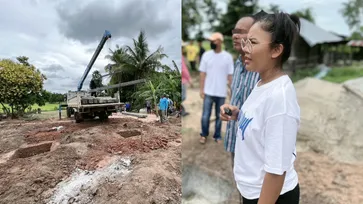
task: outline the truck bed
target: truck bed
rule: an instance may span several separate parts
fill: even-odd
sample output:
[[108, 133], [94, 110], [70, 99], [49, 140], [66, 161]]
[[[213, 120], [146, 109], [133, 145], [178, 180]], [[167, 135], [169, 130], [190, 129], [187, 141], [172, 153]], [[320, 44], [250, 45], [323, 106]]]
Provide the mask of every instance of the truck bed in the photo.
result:
[[77, 105], [79, 104], [68, 104], [68, 107], [77, 108], [87, 108], [100, 107], [115, 106], [119, 106], [123, 104], [121, 103], [105, 103], [101, 104], [87, 104], [79, 106]]

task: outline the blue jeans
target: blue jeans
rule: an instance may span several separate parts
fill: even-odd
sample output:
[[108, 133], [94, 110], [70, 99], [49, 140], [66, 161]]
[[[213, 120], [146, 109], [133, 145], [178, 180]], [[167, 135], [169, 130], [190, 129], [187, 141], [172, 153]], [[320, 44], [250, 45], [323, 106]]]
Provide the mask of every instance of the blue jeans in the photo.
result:
[[186, 98], [186, 85], [183, 84], [182, 87], [182, 103]]
[[222, 122], [220, 118], [220, 106], [222, 106], [225, 102], [225, 97], [219, 97], [206, 95], [204, 96], [203, 107], [203, 111], [201, 123], [202, 125], [202, 131], [199, 136], [206, 137], [209, 135], [209, 130], [210, 118], [212, 110], [213, 103], [215, 103], [215, 112], [216, 116], [215, 127], [215, 132], [213, 137], [216, 141], [217, 140], [221, 139], [221, 130]]

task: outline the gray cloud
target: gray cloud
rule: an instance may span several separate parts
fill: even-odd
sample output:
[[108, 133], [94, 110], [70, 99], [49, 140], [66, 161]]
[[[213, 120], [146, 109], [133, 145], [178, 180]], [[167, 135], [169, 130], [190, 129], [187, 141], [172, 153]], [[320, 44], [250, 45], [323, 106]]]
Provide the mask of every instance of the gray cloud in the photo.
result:
[[50, 73], [62, 72], [66, 70], [60, 65], [58, 64], [52, 64], [47, 67], [44, 67], [40, 69], [44, 71]]
[[110, 29], [111, 33], [114, 37], [124, 37], [134, 36], [142, 29], [147, 31], [147, 35], [151, 37], [156, 37], [165, 32], [172, 27], [173, 19], [168, 16], [168, 12], [163, 12], [161, 8], [168, 10], [169, 9], [165, 7], [167, 0], [151, 0], [147, 1], [141, 0], [124, 1], [123, 6], [119, 5], [114, 6], [120, 1], [110, 0], [107, 4], [103, 1], [93, 1], [87, 5], [78, 7], [76, 12], [69, 8], [72, 7], [74, 10], [74, 4], [69, 1], [64, 2], [56, 9], [61, 19], [59, 26], [60, 31], [67, 37], [80, 41], [83, 43], [89, 43], [100, 39], [105, 29]]

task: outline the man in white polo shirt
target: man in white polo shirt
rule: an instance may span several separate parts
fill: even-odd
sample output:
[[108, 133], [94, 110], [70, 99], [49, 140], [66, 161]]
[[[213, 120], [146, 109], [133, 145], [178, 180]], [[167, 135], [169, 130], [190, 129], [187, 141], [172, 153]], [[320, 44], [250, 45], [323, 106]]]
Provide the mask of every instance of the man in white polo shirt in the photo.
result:
[[215, 112], [216, 116], [214, 137], [213, 137], [216, 142], [220, 142], [222, 138], [221, 137], [221, 127], [220, 110], [220, 106], [224, 104], [227, 93], [227, 83], [230, 88], [232, 80], [232, 76], [234, 68], [233, 58], [231, 54], [221, 49], [224, 39], [222, 34], [217, 32], [212, 34], [208, 39], [210, 42], [211, 50], [205, 52], [202, 56], [199, 68], [200, 74], [200, 96], [204, 99], [203, 104], [203, 111], [202, 118], [201, 122], [202, 128], [200, 135], [200, 142], [204, 144], [209, 133], [209, 129], [210, 119], [213, 103], [215, 103]]

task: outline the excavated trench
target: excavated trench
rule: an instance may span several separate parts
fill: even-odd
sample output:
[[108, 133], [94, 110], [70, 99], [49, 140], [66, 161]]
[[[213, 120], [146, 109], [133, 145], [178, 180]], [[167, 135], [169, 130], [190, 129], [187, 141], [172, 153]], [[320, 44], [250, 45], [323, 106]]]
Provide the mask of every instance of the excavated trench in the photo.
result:
[[208, 172], [204, 171], [196, 166], [192, 165], [183, 165], [182, 181], [183, 185], [182, 190], [182, 204], [216, 204], [222, 203], [228, 200], [233, 190], [233, 186], [230, 182]]
[[52, 142], [43, 142], [41, 143], [29, 145], [26, 145], [17, 149], [14, 153], [10, 158], [10, 159], [25, 158], [30, 157], [47, 152], [49, 152], [52, 150], [52, 146], [55, 144]]
[[142, 132], [138, 130], [126, 130], [124, 131], [119, 131], [118, 134], [123, 137], [126, 138], [137, 136], [142, 134]]

